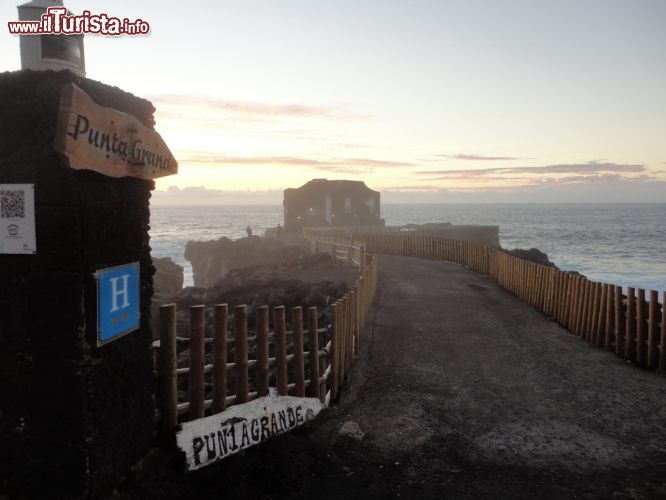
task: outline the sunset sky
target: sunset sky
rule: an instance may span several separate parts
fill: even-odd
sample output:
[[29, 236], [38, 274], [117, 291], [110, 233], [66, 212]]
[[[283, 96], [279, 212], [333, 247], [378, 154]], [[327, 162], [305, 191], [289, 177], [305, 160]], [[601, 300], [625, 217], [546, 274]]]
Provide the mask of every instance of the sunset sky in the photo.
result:
[[[150, 99], [156, 106], [157, 127], [179, 162], [179, 175], [157, 180], [156, 202], [281, 202], [283, 188], [300, 186], [312, 178], [364, 180], [371, 188], [381, 190], [384, 202], [419, 202], [666, 201], [666, 0], [343, 0], [324, 2], [297, 0], [162, 2], [117, 0], [113, 2], [65, 0], [69, 10], [144, 20], [152, 25], [149, 36], [86, 36], [87, 76]], [[19, 37], [8, 33], [6, 22], [17, 19], [17, 1], [5, 0], [1, 3], [0, 72], [20, 69]]]

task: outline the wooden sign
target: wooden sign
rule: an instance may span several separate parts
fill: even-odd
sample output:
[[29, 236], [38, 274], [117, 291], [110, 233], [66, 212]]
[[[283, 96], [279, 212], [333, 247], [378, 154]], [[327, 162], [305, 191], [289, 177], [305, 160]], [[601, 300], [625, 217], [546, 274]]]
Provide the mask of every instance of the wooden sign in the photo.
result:
[[186, 454], [187, 471], [193, 471], [199, 469], [293, 429], [314, 418], [324, 408], [318, 398], [301, 398], [289, 396], [278, 396], [276, 389], [270, 388], [269, 395], [241, 405], [232, 406], [223, 412], [181, 424], [181, 429], [176, 435], [178, 447]]
[[70, 168], [92, 170], [115, 178], [128, 176], [146, 179], [152, 179], [177, 173], [177, 162], [159, 134], [146, 126], [132, 115], [111, 108], [100, 106], [75, 84], [71, 83], [62, 87], [55, 142], [55, 150], [67, 156]]

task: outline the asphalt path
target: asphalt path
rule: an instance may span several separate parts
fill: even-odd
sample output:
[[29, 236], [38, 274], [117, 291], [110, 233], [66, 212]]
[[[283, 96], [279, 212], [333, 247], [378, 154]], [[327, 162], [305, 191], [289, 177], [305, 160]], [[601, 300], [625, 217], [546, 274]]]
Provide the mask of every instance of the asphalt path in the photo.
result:
[[174, 483], [173, 476], [140, 483], [127, 498], [167, 497], [348, 499], [403, 498], [428, 499], [563, 499], [580, 498], [647, 499], [666, 498], [666, 377], [625, 364], [614, 354], [593, 348], [500, 287], [489, 278], [453, 264], [402, 257], [380, 256], [377, 299], [362, 342], [361, 354], [355, 362], [339, 402], [326, 409], [312, 424]]
[[[666, 377], [627, 365], [612, 353], [594, 349], [486, 277], [453, 264], [402, 257], [381, 256], [379, 260], [379, 286], [374, 316], [340, 404], [332, 407], [316, 434], [323, 440], [337, 440], [337, 459], [349, 461], [349, 478], [360, 474], [367, 493], [378, 497], [459, 498], [666, 498]], [[340, 497], [359, 491], [340, 486]]]

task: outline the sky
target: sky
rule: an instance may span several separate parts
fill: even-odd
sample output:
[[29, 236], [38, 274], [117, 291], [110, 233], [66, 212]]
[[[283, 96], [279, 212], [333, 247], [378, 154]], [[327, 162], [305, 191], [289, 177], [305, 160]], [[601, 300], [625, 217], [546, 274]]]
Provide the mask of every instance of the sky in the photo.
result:
[[[155, 203], [282, 203], [282, 189], [300, 186], [313, 178], [361, 180], [382, 193], [383, 203], [514, 202], [666, 202], [666, 0], [338, 0], [329, 3], [304, 0], [197, 1], [192, 3], [117, 0], [113, 2], [64, 0], [70, 11], [146, 20], [152, 28], [147, 36], [85, 36], [87, 76], [151, 100], [156, 108], [156, 127], [179, 162], [179, 174], [156, 180]], [[0, 6], [0, 71], [20, 70], [19, 36], [9, 34], [5, 22], [16, 20], [18, 1], [4, 0]]]

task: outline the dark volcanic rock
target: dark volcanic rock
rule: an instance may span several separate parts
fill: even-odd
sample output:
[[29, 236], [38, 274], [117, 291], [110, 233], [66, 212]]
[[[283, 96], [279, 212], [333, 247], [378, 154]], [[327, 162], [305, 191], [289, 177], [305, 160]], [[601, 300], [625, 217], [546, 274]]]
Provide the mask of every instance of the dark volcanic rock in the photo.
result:
[[155, 293], [170, 295], [176, 294], [183, 288], [184, 272], [183, 267], [175, 263], [172, 259], [168, 258], [153, 258], [153, 264], [156, 270], [153, 279], [153, 285]]
[[[271, 307], [283, 306], [287, 309], [298, 306], [304, 309], [314, 306], [318, 308], [320, 325], [327, 324], [330, 320], [328, 313], [329, 305], [349, 291], [358, 277], [358, 272], [356, 268], [333, 263], [329, 254], [320, 253], [309, 256], [303, 256], [279, 263], [263, 264], [253, 264], [248, 266], [233, 268], [209, 287], [187, 287], [174, 294], [156, 294], [153, 298], [153, 329], [156, 338], [159, 328], [159, 308], [161, 304], [176, 303], [178, 313], [178, 331], [180, 336], [187, 336], [189, 331], [189, 307], [197, 305], [206, 305], [208, 309], [217, 304], [228, 304], [230, 315], [235, 305], [246, 304], [249, 317], [253, 319], [255, 308], [267, 305]], [[278, 255], [282, 254], [283, 248], [278, 246]], [[209, 314], [208, 321], [213, 319]]]
[[210, 307], [216, 304], [228, 303], [230, 307], [243, 304], [248, 305], [248, 313], [252, 314], [257, 307], [267, 305], [271, 307], [282, 306], [288, 309], [299, 306], [304, 309], [315, 306], [321, 310], [348, 292], [356, 279], [357, 273], [354, 269], [333, 265], [329, 254], [317, 254], [278, 265], [254, 265], [233, 269], [209, 287], [187, 287], [172, 298], [180, 310], [195, 305], [204, 304]]
[[525, 260], [535, 262], [535, 263], [550, 267], [558, 267], [550, 261], [547, 254], [542, 252], [539, 249], [533, 248], [528, 250], [520, 249], [506, 250], [506, 253], [515, 257]]
[[194, 285], [198, 287], [208, 287], [213, 285], [218, 279], [232, 269], [254, 265], [275, 264], [296, 261], [304, 255], [302, 246], [286, 245], [275, 239], [263, 239], [257, 236], [243, 238], [235, 241], [225, 237], [212, 241], [205, 242], [193, 241], [187, 243], [185, 251], [185, 258], [192, 264]]

